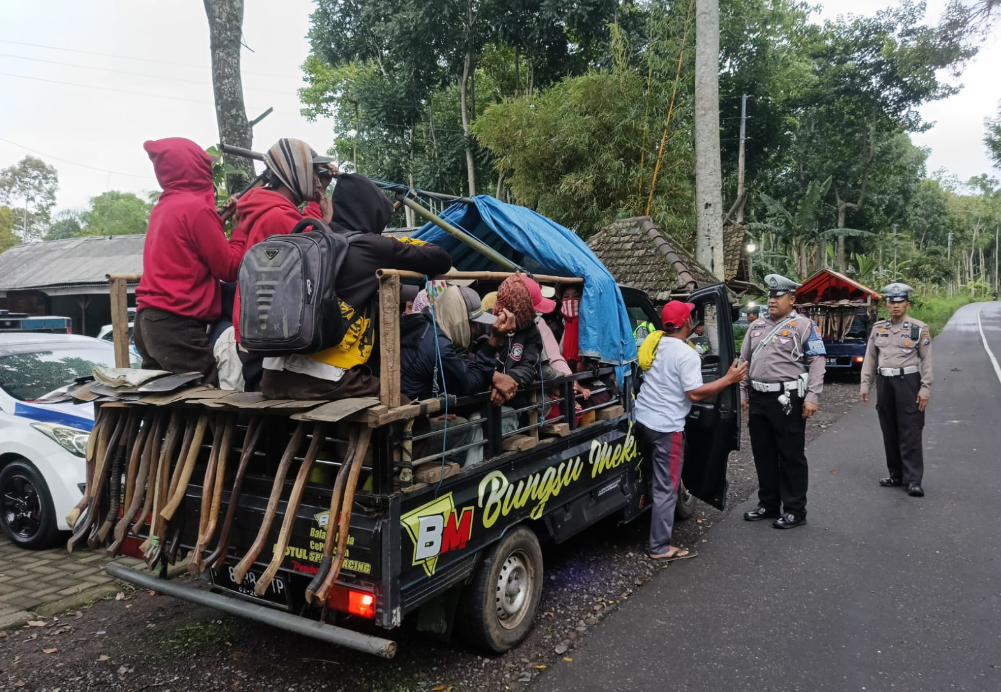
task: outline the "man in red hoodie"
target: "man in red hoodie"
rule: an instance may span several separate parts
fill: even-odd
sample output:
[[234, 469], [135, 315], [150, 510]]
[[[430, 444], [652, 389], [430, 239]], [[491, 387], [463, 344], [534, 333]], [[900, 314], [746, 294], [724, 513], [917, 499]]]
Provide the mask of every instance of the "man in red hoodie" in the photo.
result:
[[206, 330], [221, 314], [221, 281], [235, 281], [244, 251], [247, 234], [237, 229], [227, 241], [222, 221], [216, 209], [211, 158], [194, 142], [179, 137], [144, 142], [163, 192], [151, 213], [144, 249], [142, 280], [136, 291], [137, 303], [134, 337], [144, 368], [166, 370], [177, 373], [197, 371], [202, 373], [204, 382], [215, 385], [218, 381], [216, 363]]

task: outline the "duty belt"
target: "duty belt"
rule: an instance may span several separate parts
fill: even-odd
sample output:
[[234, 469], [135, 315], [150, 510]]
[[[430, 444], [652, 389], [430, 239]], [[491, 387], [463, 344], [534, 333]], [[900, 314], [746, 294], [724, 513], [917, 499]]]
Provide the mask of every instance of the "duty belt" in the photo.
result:
[[770, 383], [755, 381], [751, 381], [751, 386], [754, 391], [763, 392], [770, 392], [772, 393], [784, 391], [793, 391], [798, 389], [798, 381], [792, 381], [780, 383]]
[[889, 377], [913, 374], [919, 372], [919, 368], [916, 366], [907, 366], [903, 368], [879, 368], [878, 371], [881, 376]]

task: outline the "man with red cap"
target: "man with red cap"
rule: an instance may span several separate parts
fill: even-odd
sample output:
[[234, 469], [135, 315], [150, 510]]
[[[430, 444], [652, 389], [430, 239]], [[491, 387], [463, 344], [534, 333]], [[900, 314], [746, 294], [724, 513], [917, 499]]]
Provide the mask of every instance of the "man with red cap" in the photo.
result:
[[645, 339], [640, 349], [640, 365], [646, 372], [635, 406], [636, 432], [640, 453], [653, 464], [653, 496], [649, 551], [649, 557], [656, 560], [670, 561], [693, 557], [697, 554], [671, 544], [674, 519], [683, 463], [685, 422], [693, 402], [709, 398], [733, 384], [741, 382], [746, 375], [747, 366], [735, 360], [725, 375], [710, 383], [703, 383], [701, 357], [685, 343], [694, 330], [691, 313], [695, 305], [673, 300], [663, 307], [662, 318], [665, 331], [655, 331]]

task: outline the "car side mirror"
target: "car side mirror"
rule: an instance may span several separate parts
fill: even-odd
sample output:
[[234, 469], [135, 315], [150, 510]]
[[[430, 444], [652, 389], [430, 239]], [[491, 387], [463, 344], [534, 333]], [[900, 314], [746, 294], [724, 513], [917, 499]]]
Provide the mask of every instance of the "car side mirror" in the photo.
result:
[[735, 323], [740, 319], [741, 309], [739, 305], [731, 305], [731, 322]]

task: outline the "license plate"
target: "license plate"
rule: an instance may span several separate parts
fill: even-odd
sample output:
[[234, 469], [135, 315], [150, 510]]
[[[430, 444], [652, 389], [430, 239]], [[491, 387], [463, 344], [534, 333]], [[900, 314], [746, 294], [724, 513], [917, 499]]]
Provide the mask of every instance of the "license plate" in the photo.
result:
[[263, 596], [258, 596], [255, 592], [255, 586], [260, 578], [260, 574], [253, 571], [247, 573], [242, 583], [238, 584], [235, 579], [234, 574], [235, 565], [227, 565], [217, 574], [210, 571], [213, 583], [217, 586], [258, 601], [263, 601], [289, 609], [288, 591], [282, 576], [276, 576]]
[[829, 365], [837, 365], [839, 360], [835, 357], [827, 357], [826, 360], [826, 364]]

